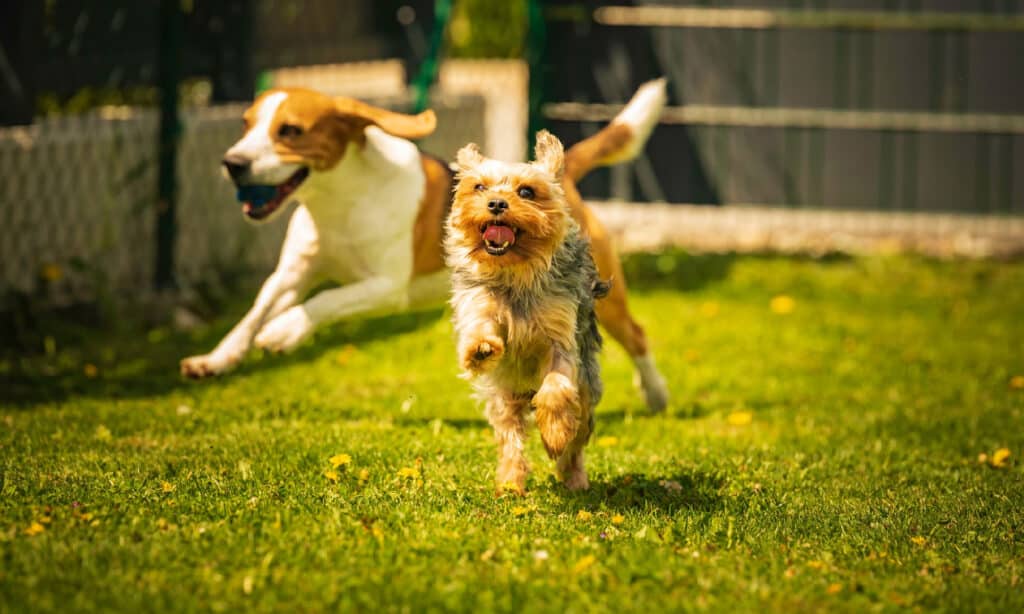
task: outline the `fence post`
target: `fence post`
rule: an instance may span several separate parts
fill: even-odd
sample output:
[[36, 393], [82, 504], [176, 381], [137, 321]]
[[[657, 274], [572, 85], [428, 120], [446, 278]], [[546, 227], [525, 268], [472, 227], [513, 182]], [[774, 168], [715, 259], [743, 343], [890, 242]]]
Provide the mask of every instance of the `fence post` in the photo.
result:
[[181, 73], [181, 48], [183, 25], [183, 17], [180, 0], [160, 0], [160, 13], [158, 61], [160, 100], [160, 109], [158, 151], [158, 193], [156, 217], [156, 245], [154, 281], [156, 289], [167, 289], [175, 287], [174, 270], [174, 250], [176, 231], [175, 207], [177, 190], [176, 181], [177, 151], [181, 127], [178, 112], [179, 85]]

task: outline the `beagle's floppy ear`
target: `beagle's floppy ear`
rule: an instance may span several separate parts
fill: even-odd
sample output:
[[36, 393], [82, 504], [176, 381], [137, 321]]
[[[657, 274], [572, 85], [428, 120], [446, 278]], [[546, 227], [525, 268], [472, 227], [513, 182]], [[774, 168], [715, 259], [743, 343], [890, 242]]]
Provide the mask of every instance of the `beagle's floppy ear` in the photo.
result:
[[459, 167], [462, 172], [468, 171], [476, 167], [484, 161], [484, 157], [481, 153], [478, 146], [474, 143], [469, 143], [459, 150], [456, 156], [456, 161]]
[[389, 134], [402, 138], [411, 139], [417, 139], [425, 137], [433, 133], [436, 127], [436, 116], [432, 110], [427, 110], [416, 115], [410, 115], [396, 112], [373, 106], [352, 98], [344, 97], [338, 97], [334, 99], [336, 112], [364, 119], [367, 123], [376, 125]]
[[536, 136], [536, 142], [534, 156], [536, 164], [548, 172], [559, 182], [562, 178], [564, 167], [564, 149], [560, 140], [556, 137], [546, 130], [540, 130]]

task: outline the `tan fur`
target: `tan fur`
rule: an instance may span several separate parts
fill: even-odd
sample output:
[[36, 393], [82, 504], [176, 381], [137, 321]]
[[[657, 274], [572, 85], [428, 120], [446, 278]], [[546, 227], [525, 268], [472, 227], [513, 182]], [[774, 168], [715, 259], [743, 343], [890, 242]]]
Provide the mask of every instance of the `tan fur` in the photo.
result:
[[[545, 449], [556, 462], [561, 476], [569, 488], [588, 487], [581, 450], [588, 439], [594, 404], [598, 397], [588, 387], [597, 368], [592, 349], [587, 355], [588, 378], [581, 377], [579, 339], [593, 349], [601, 343], [593, 329], [592, 285], [597, 277], [585, 243], [581, 242], [559, 181], [563, 174], [564, 156], [561, 145], [551, 134], [541, 132], [532, 164], [509, 165], [485, 159], [474, 144], [461, 149], [457, 158], [460, 170], [445, 244], [455, 283], [452, 301], [460, 366], [474, 381], [479, 395], [486, 399], [488, 417], [494, 429], [500, 457], [496, 478], [499, 491], [524, 492], [527, 467], [522, 454], [526, 414], [532, 406]], [[516, 239], [505, 252], [495, 255], [484, 246], [483, 227], [497, 220], [515, 230]], [[498, 199], [508, 202], [508, 209], [496, 214], [488, 209], [488, 202]], [[581, 260], [565, 261], [568, 245], [575, 245]], [[588, 265], [592, 279], [582, 273]], [[534, 194], [522, 192], [527, 186]]]

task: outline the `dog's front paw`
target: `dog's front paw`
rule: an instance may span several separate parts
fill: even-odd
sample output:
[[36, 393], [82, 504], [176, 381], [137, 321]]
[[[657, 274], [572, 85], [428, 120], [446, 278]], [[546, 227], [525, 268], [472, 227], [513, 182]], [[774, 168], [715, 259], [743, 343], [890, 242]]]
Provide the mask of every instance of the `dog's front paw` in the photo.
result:
[[491, 335], [471, 339], [469, 342], [463, 344], [460, 351], [460, 365], [464, 370], [476, 373], [486, 372], [494, 368], [504, 352], [504, 341], [499, 337]]
[[264, 325], [253, 341], [256, 346], [271, 352], [290, 352], [311, 335], [314, 329], [314, 325], [306, 311], [300, 305], [287, 310]]
[[234, 366], [233, 362], [211, 353], [203, 355], [193, 356], [180, 360], [180, 372], [182, 376], [194, 379], [198, 379], [222, 374], [228, 371]]
[[546, 450], [550, 457], [554, 459], [558, 458], [576, 435], [579, 425], [580, 403], [577, 387], [566, 376], [559, 373], [548, 373], [540, 388], [531, 401], [536, 410], [536, 422]]

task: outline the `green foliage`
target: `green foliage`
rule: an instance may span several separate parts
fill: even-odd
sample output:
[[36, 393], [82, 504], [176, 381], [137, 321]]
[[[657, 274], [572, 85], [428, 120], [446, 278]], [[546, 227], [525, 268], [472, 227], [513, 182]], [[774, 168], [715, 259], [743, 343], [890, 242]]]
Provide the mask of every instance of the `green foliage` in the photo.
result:
[[451, 21], [448, 29], [450, 56], [462, 58], [522, 58], [527, 30], [527, 0], [456, 0]]
[[[494, 446], [486, 423], [456, 372], [450, 322], [442, 311], [339, 324], [289, 357], [254, 357], [229, 377], [196, 383], [178, 379], [175, 361], [187, 353], [208, 350], [244, 307], [191, 336], [159, 328], [143, 334], [60, 333], [41, 355], [9, 355], [0, 361], [0, 569], [0, 603], [9, 611], [322, 611], [332, 610], [585, 611], [855, 611], [907, 609], [1010, 612], [1024, 610], [1024, 463], [1024, 377], [1024, 326], [1024, 263], [938, 262], [896, 257], [813, 260], [769, 257], [693, 256], [675, 252], [627, 259], [633, 306], [647, 329], [676, 399], [666, 416], [648, 417], [630, 385], [630, 362], [619, 346], [609, 342], [603, 361], [607, 392], [588, 453], [592, 490], [571, 495], [555, 483], [535, 432], [527, 447], [534, 471], [526, 498], [493, 497]], [[1012, 455], [996, 463], [1001, 447]]]

